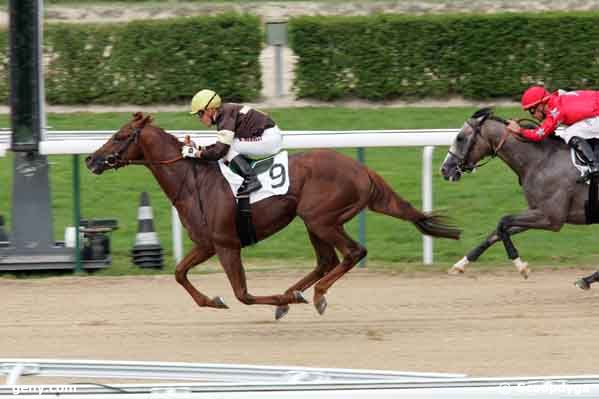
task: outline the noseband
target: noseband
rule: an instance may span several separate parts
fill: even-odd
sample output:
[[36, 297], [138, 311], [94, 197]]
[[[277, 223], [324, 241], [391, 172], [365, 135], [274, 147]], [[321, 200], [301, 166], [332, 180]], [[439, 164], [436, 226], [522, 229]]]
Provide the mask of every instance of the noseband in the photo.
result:
[[[128, 160], [123, 160], [121, 156], [126, 152], [132, 142], [136, 144], [138, 143], [138, 139], [142, 129], [138, 127], [133, 129], [133, 131], [121, 145], [119, 149], [111, 154], [107, 155], [104, 162], [107, 166], [117, 168], [118, 168], [129, 164], [133, 162]], [[116, 142], [122, 142], [122, 140], [117, 139], [116, 136], [112, 139]]]
[[510, 131], [506, 128], [499, 143], [494, 149], [491, 144], [492, 151], [491, 158], [481, 163], [473, 164], [467, 161], [477, 139], [482, 136], [482, 127], [487, 120], [490, 119], [500, 122], [507, 126], [508, 122], [502, 118], [489, 114], [483, 118], [480, 122], [473, 124], [470, 119], [465, 123], [472, 129], [473, 133], [469, 139], [463, 156], [461, 156], [456, 153], [450, 151], [448, 152], [458, 160], [457, 168], [461, 172], [471, 172], [475, 169], [485, 165], [497, 156], [498, 152], [504, 144], [507, 138], [510, 134]]
[[137, 128], [133, 128], [133, 132], [128, 136], [126, 140], [120, 140], [115, 137], [112, 139], [116, 142], [122, 142], [120, 148], [116, 151], [106, 156], [104, 163], [109, 167], [117, 169], [124, 166], [131, 164], [156, 165], [164, 165], [174, 163], [184, 158], [180, 156], [170, 160], [155, 161], [137, 160], [130, 160], [122, 159], [122, 155], [127, 151], [131, 143], [137, 144], [143, 128], [135, 127]]

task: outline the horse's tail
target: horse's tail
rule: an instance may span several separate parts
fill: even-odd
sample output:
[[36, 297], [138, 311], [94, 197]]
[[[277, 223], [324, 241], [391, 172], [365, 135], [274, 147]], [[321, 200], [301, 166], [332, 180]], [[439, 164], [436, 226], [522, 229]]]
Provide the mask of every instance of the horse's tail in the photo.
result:
[[461, 231], [460, 229], [448, 223], [448, 218], [439, 213], [424, 213], [415, 208], [407, 201], [403, 199], [375, 172], [369, 169], [368, 172], [371, 182], [371, 191], [368, 203], [368, 207], [373, 211], [412, 222], [418, 229], [421, 233], [436, 237], [441, 237], [455, 239], [459, 239]]

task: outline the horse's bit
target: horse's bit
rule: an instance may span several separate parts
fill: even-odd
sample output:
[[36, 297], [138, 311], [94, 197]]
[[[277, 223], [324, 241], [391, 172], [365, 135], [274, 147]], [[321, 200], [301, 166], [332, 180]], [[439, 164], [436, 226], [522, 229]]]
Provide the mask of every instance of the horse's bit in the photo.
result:
[[475, 169], [484, 166], [494, 158], [505, 142], [510, 133], [510, 131], [506, 128], [501, 138], [499, 143], [496, 148], [492, 148], [491, 158], [481, 163], [475, 164], [468, 163], [469, 155], [477, 139], [481, 134], [483, 124], [489, 119], [492, 119], [507, 125], [507, 121], [499, 117], [492, 115], [487, 115], [479, 123], [473, 124], [469, 120], [465, 123], [472, 129], [473, 133], [469, 139], [463, 157], [453, 152], [448, 151], [451, 155], [458, 159], [458, 163], [457, 167], [460, 172], [471, 172]]
[[[115, 168], [115, 169], [130, 164], [157, 165], [164, 165], [174, 163], [184, 158], [180, 156], [170, 160], [155, 161], [137, 160], [124, 160], [120, 157], [125, 153], [131, 143], [133, 142], [137, 145], [142, 128], [137, 127], [132, 130], [134, 131], [127, 138], [118, 150], [113, 153], [108, 155], [104, 161], [107, 166]], [[123, 141], [116, 138], [116, 134], [113, 138], [116, 143]]]

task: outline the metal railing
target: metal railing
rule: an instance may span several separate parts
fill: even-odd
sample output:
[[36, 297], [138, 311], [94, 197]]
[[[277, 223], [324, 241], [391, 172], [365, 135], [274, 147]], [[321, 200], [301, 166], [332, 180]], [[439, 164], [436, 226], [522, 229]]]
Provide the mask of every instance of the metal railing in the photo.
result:
[[[0, 395], [19, 395], [27, 397], [24, 393], [40, 392], [41, 387], [48, 392], [60, 392], [60, 396], [72, 398], [222, 398], [278, 398], [283, 399], [303, 397], [318, 398], [432, 398], [476, 398], [494, 399], [510, 397], [527, 398], [550, 397], [579, 397], [584, 398], [599, 397], [599, 375], [568, 376], [469, 378], [461, 374], [420, 373], [366, 370], [210, 364], [148, 362], [27, 359], [0, 359], [0, 373], [7, 376], [6, 384], [0, 387]], [[70, 385], [60, 385], [72, 388], [61, 392], [56, 389], [57, 384], [32, 385], [32, 381], [36, 377], [64, 377], [69, 379]], [[72, 383], [74, 378], [91, 378], [94, 382]], [[29, 385], [18, 385], [20, 376], [27, 376]], [[114, 383], [114, 379], [135, 380], [135, 383]]]

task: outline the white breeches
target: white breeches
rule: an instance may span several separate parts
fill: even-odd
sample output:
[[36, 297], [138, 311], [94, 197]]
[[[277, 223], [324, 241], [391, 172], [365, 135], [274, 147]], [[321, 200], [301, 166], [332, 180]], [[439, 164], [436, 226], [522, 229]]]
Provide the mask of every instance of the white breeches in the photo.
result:
[[276, 154], [282, 150], [282, 136], [279, 127], [275, 126], [265, 130], [261, 137], [257, 137], [254, 139], [242, 139], [234, 138], [231, 146], [225, 157], [226, 161], [230, 161], [238, 155], [241, 154], [251, 158], [261, 158]]
[[554, 134], [564, 139], [567, 144], [571, 138], [577, 136], [586, 139], [595, 138], [599, 138], [599, 116], [582, 120], [567, 127], [562, 131], [558, 131]]

